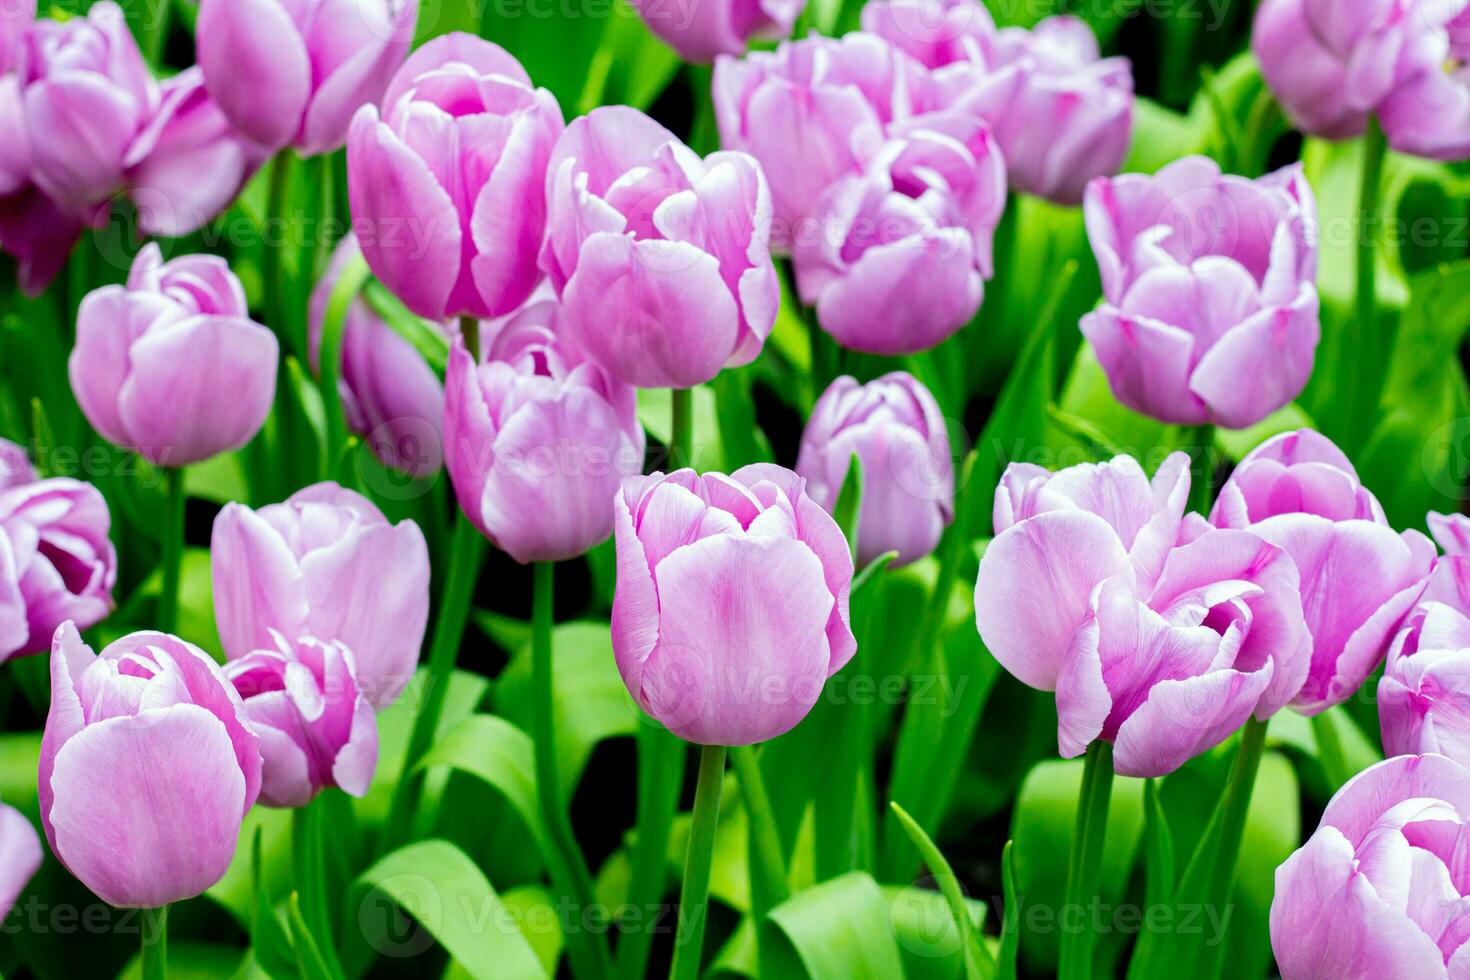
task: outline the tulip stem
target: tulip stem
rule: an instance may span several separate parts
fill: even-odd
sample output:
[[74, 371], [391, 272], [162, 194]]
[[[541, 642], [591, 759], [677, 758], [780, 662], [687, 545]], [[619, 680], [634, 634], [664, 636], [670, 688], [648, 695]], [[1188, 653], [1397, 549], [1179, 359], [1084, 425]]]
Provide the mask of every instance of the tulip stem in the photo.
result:
[[1340, 736], [1329, 712], [1324, 711], [1311, 717], [1311, 725], [1318, 750], [1318, 756], [1328, 783], [1329, 794], [1334, 793], [1351, 778], [1353, 774], [1348, 765]]
[[303, 354], [301, 341], [287, 319], [284, 298], [287, 293], [283, 260], [288, 223], [285, 216], [286, 201], [289, 191], [293, 158], [290, 150], [282, 150], [276, 154], [271, 163], [266, 214], [262, 238], [262, 291], [270, 324], [289, 344], [291, 350], [299, 356]]
[[[532, 728], [538, 801], [546, 834], [546, 855], [554, 886], [568, 898], [579, 920], [593, 907], [594, 885], [586, 861], [578, 846], [562, 792], [554, 735], [554, 563], [541, 561], [534, 566], [532, 637], [532, 675], [533, 683]], [[568, 954], [578, 978], [609, 978], [612, 974], [612, 962], [604, 931], [581, 928], [568, 931]]]
[[1386, 137], [1376, 117], [1371, 115], [1362, 142], [1362, 166], [1358, 216], [1359, 224], [1356, 247], [1355, 331], [1363, 340], [1354, 361], [1356, 368], [1348, 376], [1357, 380], [1359, 390], [1344, 401], [1352, 416], [1350, 432], [1356, 446], [1366, 441], [1381, 398], [1390, 352], [1384, 336], [1380, 334], [1376, 289], [1378, 231], [1378, 214], [1388, 147]]
[[330, 481], [340, 470], [347, 444], [347, 429], [340, 382], [346, 319], [353, 305], [371, 276], [371, 271], [365, 259], [359, 255], [345, 267], [330, 293], [322, 331], [319, 369], [325, 419], [326, 439], [321, 468], [322, 479]]
[[171, 467], [164, 470], [166, 490], [166, 508], [162, 530], [161, 553], [161, 580], [157, 614], [157, 628], [164, 633], [173, 633], [178, 627], [179, 593], [184, 542], [186, 499], [183, 468]]
[[328, 903], [328, 886], [326, 880], [325, 843], [323, 827], [324, 816], [318, 799], [294, 810], [292, 839], [294, 871], [297, 892], [303, 919], [314, 936], [322, 959], [330, 964], [336, 963], [336, 943], [331, 924], [331, 915]]
[[168, 906], [163, 906], [156, 909], [143, 910], [140, 916], [141, 924], [141, 945], [140, 949], [141, 973], [143, 980], [164, 980], [167, 976], [167, 934]]
[[1215, 429], [1213, 425], [1206, 424], [1184, 430], [1185, 434], [1184, 450], [1191, 456], [1192, 478], [1188, 510], [1208, 516], [1213, 505], [1215, 493], [1214, 482], [1214, 445]]
[[[1086, 754], [1064, 902], [1061, 911], [1061, 921], [1081, 926], [1062, 928], [1058, 980], [1086, 980], [1091, 977], [1096, 936], [1092, 929], [1092, 912], [1097, 896], [1113, 778], [1112, 744], [1099, 740], [1090, 745]], [[1080, 920], [1073, 913], [1074, 908], [1083, 911]]]
[[701, 746], [699, 772], [687, 850], [670, 980], [696, 980], [700, 974], [703, 941], [707, 922], [707, 907], [715, 837], [719, 820], [720, 802], [726, 755], [725, 746]]
[[461, 335], [467, 351], [477, 364], [481, 361], [479, 326], [479, 321], [475, 316], [461, 316], [459, 322]]
[[730, 758], [738, 780], [747, 817], [749, 845], [751, 853], [751, 915], [758, 924], [769, 910], [785, 901], [790, 893], [786, 872], [786, 867], [771, 805], [765, 786], [759, 762], [752, 747], [730, 749]]
[[671, 394], [671, 437], [668, 468], [672, 470], [694, 466], [693, 428], [693, 391], [689, 389], [672, 389]]

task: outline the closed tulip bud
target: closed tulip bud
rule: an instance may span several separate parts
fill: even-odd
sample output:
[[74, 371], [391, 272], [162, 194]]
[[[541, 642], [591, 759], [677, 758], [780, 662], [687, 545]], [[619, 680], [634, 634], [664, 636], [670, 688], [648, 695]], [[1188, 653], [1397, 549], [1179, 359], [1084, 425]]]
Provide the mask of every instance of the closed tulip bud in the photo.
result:
[[217, 624], [224, 651], [233, 659], [276, 646], [273, 631], [291, 637], [330, 636], [352, 650], [359, 685], [370, 703], [380, 709], [394, 701], [415, 673], [427, 621], [429, 600], [429, 558], [424, 535], [412, 520], [393, 525], [366, 498], [331, 482], [304, 488], [284, 502], [253, 511], [237, 502], [227, 505], [215, 519], [211, 550], [212, 580]]
[[947, 430], [938, 406], [928, 389], [906, 372], [893, 372], [863, 386], [850, 376], [837, 379], [818, 400], [803, 435], [796, 472], [806, 480], [809, 495], [831, 513], [836, 505], [854, 456], [861, 460], [862, 501], [857, 534], [857, 558], [864, 565], [891, 551], [897, 552], [896, 566], [911, 563], [931, 553], [954, 515], [954, 476]]
[[[386, 324], [366, 301], [359, 296], [348, 310], [343, 329], [339, 390], [347, 425], [360, 436], [385, 465], [417, 477], [432, 476], [443, 467], [444, 388], [442, 382], [414, 345]], [[320, 346], [330, 296], [347, 264], [362, 253], [354, 235], [348, 235], [339, 243], [327, 271], [312, 293], [310, 306], [311, 354], [314, 367], [319, 368]]]
[[737, 55], [743, 53], [750, 40], [775, 40], [788, 36], [806, 0], [760, 0], [752, 5], [731, 0], [697, 0], [691, 3], [669, 2], [665, 0], [634, 0], [633, 4], [651, 31], [671, 46], [686, 62], [707, 63], [720, 54]]
[[86, 296], [77, 315], [77, 340], [68, 362], [71, 385], [84, 414], [96, 430], [116, 446], [133, 449], [154, 465], [178, 468], [245, 446], [262, 426], [274, 400], [279, 347], [272, 331], [249, 319], [243, 288], [222, 258], [194, 254], [164, 263], [157, 244], [149, 244], [138, 254], [125, 286], [106, 286]]
[[1173, 424], [1218, 424], [1232, 429], [1251, 426], [1298, 397], [1310, 376], [1320, 332], [1316, 279], [1318, 230], [1315, 200], [1298, 164], [1256, 181], [1223, 174], [1211, 159], [1192, 157], [1177, 161], [1152, 176], [1130, 174], [1094, 182], [1089, 188], [1085, 208], [1088, 231], [1101, 273], [1106, 302], [1080, 322], [1120, 402], [1136, 411]]
[[31, 27], [36, 15], [37, 7], [36, 0], [0, 0], [0, 76], [10, 72], [16, 67], [22, 35]]
[[375, 106], [363, 106], [354, 117], [348, 140], [349, 198], [361, 247], [376, 276], [414, 312], [433, 321], [455, 316], [493, 317], [511, 313], [528, 298], [541, 277], [536, 265], [546, 223], [545, 184], [551, 149], [563, 127], [560, 108], [547, 90], [534, 88], [523, 67], [500, 47], [468, 34], [451, 34], [434, 39], [409, 57], [387, 88], [381, 116]]
[[41, 817], [52, 850], [69, 871], [106, 902], [119, 907], [155, 908], [199, 895], [221, 879], [234, 857], [242, 820], [259, 795], [261, 775], [260, 739], [239, 716], [240, 698], [213, 660], [199, 648], [167, 634], [144, 632], [122, 638], [95, 655], [69, 622], [56, 631], [51, 658], [51, 704], [40, 752], [39, 795]]
[[1289, 980], [1362, 980], [1384, 977], [1448, 980], [1461, 975], [1470, 958], [1464, 915], [1463, 853], [1470, 820], [1470, 772], [1442, 755], [1392, 757], [1355, 776], [1331, 799], [1312, 837], [1277, 869], [1270, 913], [1270, 937], [1280, 975]]
[[1375, 497], [1362, 485], [1350, 461], [1330, 440], [1308, 429], [1273, 437], [1245, 457], [1222, 489], [1210, 519], [1219, 527], [1246, 528], [1289, 553], [1300, 573], [1303, 604], [1312, 636], [1311, 666], [1306, 682], [1293, 703], [1305, 714], [1315, 714], [1350, 698], [1381, 662], [1394, 635], [1424, 591], [1435, 562], [1435, 547], [1422, 533], [1412, 530], [1399, 534], [1390, 527]]
[[43, 853], [39, 836], [29, 820], [13, 808], [0, 803], [0, 920], [4, 920], [22, 892], [41, 865]]
[[105, 499], [92, 485], [68, 478], [37, 479], [19, 446], [0, 440], [0, 452], [5, 458], [5, 478], [0, 489], [0, 663], [13, 656], [45, 652], [58, 626], [71, 619], [83, 630], [97, 624], [110, 613], [117, 566], [116, 553], [109, 537], [110, 517]]
[[563, 302], [563, 315], [570, 340], [623, 382], [641, 387], [689, 388], [713, 379], [723, 367], [744, 365], [755, 359], [774, 326], [780, 290], [769, 251], [771, 216], [770, 190], [758, 164], [744, 153], [716, 152], [702, 160], [663, 127], [635, 109], [604, 106], [572, 122], [556, 145], [548, 171], [549, 233], [541, 261]]
[[292, 642], [275, 632], [273, 646], [228, 662], [223, 671], [243, 700], [239, 716], [259, 735], [262, 760], [260, 803], [273, 807], [305, 807], [323, 788], [337, 787], [353, 796], [364, 797], [372, 781], [378, 758], [377, 714], [359, 688], [352, 652], [340, 642], [326, 642], [307, 637]]
[[1029, 687], [1056, 692], [1061, 755], [1077, 758], [1096, 740], [1114, 743], [1114, 769], [1122, 775], [1156, 777], [1176, 770], [1191, 758], [1224, 741], [1251, 716], [1264, 721], [1291, 701], [1305, 679], [1312, 641], [1303, 618], [1297, 571], [1286, 552], [1250, 532], [1211, 530], [1177, 547], [1189, 483], [1187, 456], [1174, 453], [1151, 482], [1129, 456], [1098, 466], [1077, 466], [1052, 475], [1029, 464], [1012, 465], [996, 494], [996, 536], [982, 557], [975, 595], [977, 626], [989, 650], [1006, 669]]
[[413, 42], [419, 7], [418, 0], [202, 0], [196, 28], [198, 59], [211, 95], [231, 121], [245, 136], [271, 151], [290, 145], [308, 157], [337, 150], [344, 143], [352, 116], [362, 105], [378, 103]]
[[827, 679], [849, 661], [856, 649], [848, 608], [853, 566], [846, 541], [833, 519], [806, 494], [800, 476], [776, 466], [758, 463], [728, 476], [687, 471], [628, 479], [616, 497], [617, 585], [612, 614], [612, 637], [617, 664], [628, 689], [641, 708], [679, 737], [699, 744], [744, 745], [770, 740], [797, 725], [814, 706]]
[[447, 373], [445, 435], [449, 471], [463, 511], [494, 544], [520, 563], [576, 558], [607, 539], [613, 532], [613, 515], [608, 503], [624, 478], [642, 472], [645, 444], [634, 391], [555, 336], [556, 303], [543, 301], [513, 318], [493, 340], [487, 363], [477, 365], [459, 340], [454, 344]]

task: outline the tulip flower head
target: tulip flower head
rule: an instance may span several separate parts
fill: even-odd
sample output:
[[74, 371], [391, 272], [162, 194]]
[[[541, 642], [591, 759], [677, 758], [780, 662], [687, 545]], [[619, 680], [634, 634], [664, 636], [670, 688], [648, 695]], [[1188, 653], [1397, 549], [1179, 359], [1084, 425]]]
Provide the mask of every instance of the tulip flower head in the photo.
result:
[[112, 444], [134, 450], [156, 466], [183, 467], [244, 446], [264, 422], [274, 400], [279, 345], [272, 331], [249, 319], [243, 287], [222, 258], [192, 254], [165, 263], [157, 244], [149, 244], [137, 256], [125, 286], [106, 286], [86, 296], [77, 315], [77, 340], [68, 363], [72, 389], [88, 421]]
[[761, 0], [751, 3], [728, 0], [634, 0], [633, 5], [652, 32], [676, 50], [682, 59], [692, 62], [709, 62], [720, 54], [741, 55], [751, 39], [774, 40], [788, 36], [806, 0]]
[[1248, 428], [1298, 397], [1310, 376], [1320, 332], [1316, 279], [1318, 231], [1315, 200], [1298, 164], [1257, 181], [1222, 174], [1213, 160], [1193, 157], [1179, 160], [1152, 176], [1130, 174], [1092, 182], [1084, 205], [1088, 231], [1102, 276], [1105, 303], [1080, 322], [1119, 401], [1131, 409], [1172, 424]]
[[42, 864], [43, 854], [40, 838], [30, 821], [16, 809], [0, 803], [0, 920], [4, 920], [31, 879]]
[[646, 712], [680, 738], [700, 744], [745, 745], [769, 740], [793, 728], [814, 706], [827, 679], [850, 660], [856, 648], [848, 609], [853, 565], [844, 535], [830, 516], [806, 494], [802, 478], [775, 465], [757, 463], [727, 476], [686, 471], [629, 478], [616, 497], [617, 585], [612, 614], [613, 647], [619, 670], [633, 698]]
[[1400, 631], [1388, 653], [1385, 672], [1376, 689], [1384, 749], [1389, 755], [1440, 753], [1464, 764], [1470, 763], [1470, 661], [1470, 617], [1448, 605], [1430, 601], [1415, 611], [1415, 628]]
[[171, 635], [144, 632], [124, 637], [95, 655], [69, 622], [58, 628], [51, 655], [51, 706], [41, 747], [39, 778], [40, 815], [53, 852], [72, 873], [103, 900], [118, 907], [156, 908], [197, 896], [220, 880], [234, 857], [242, 820], [259, 795], [261, 780], [261, 740], [240, 716], [240, 698], [213, 660], [200, 649]]

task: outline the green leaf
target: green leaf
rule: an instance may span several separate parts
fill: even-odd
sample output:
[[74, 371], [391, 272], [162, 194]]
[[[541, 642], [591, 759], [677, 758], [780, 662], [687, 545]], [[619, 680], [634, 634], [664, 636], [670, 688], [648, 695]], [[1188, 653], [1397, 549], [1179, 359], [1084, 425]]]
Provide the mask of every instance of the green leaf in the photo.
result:
[[410, 311], [378, 281], [372, 280], [363, 288], [362, 297], [382, 321], [401, 337], [411, 344], [432, 368], [441, 374], [446, 370], [449, 348], [449, 338], [443, 328], [429, 323]]
[[806, 977], [812, 980], [891, 980], [905, 975], [890, 915], [890, 904], [872, 877], [859, 871], [808, 888], [773, 910], [761, 934], [762, 977]]
[[1168, 899], [1173, 893], [1176, 883], [1175, 860], [1173, 842], [1166, 815], [1159, 799], [1157, 780], [1150, 779], [1145, 782], [1145, 824], [1144, 837], [1146, 878], [1145, 895], [1145, 907], [1150, 908]]
[[298, 970], [302, 980], [339, 980], [328, 966], [310, 928], [305, 922], [301, 909], [299, 894], [293, 891], [288, 899], [288, 916], [293, 946], [296, 950]]
[[[966, 980], [960, 933], [950, 906], [944, 896], [927, 887], [883, 886], [882, 891], [889, 908], [889, 916], [903, 963], [905, 980]], [[990, 980], [994, 975], [994, 964], [980, 934], [987, 910], [985, 903], [963, 898], [962, 905], [973, 949], [981, 966], [980, 978]]]
[[858, 552], [859, 523], [863, 504], [863, 494], [864, 474], [861, 460], [857, 454], [853, 452], [833, 512], [834, 519], [846, 537], [851, 552], [855, 557]]
[[[170, 940], [167, 954], [168, 980], [218, 980], [222, 977], [251, 975], [241, 972], [249, 955], [236, 946], [185, 941], [179, 942]], [[136, 953], [118, 975], [118, 980], [142, 980], [143, 976], [140, 958]]]
[[1001, 862], [1003, 897], [1003, 916], [1000, 949], [997, 958], [997, 980], [1016, 980], [1018, 965], [1019, 939], [1021, 930], [1019, 896], [1014, 868], [1014, 840], [1008, 840], [1003, 849]]
[[504, 719], [493, 715], [477, 714], [461, 720], [436, 742], [420, 763], [420, 769], [446, 767], [467, 773], [496, 789], [511, 805], [540, 843], [545, 841], [545, 832], [537, 800], [532, 740], [526, 734]]
[[970, 980], [981, 980], [980, 954], [971, 944], [972, 925], [959, 882], [946, 858], [918, 823], [896, 803], [890, 803], [890, 807], [933, 875], [944, 898], [959, 934], [960, 943], [964, 948], [964, 960], [965, 976]]

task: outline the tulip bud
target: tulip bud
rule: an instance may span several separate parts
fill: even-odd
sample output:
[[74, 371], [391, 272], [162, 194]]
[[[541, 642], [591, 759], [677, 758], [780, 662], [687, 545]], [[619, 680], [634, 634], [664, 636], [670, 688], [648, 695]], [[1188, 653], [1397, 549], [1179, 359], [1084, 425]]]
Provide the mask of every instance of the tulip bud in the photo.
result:
[[678, 2], [667, 0], [634, 0], [633, 4], [651, 31], [675, 49], [683, 60], [694, 62], [710, 62], [719, 54], [740, 55], [751, 39], [776, 40], [788, 36], [806, 0], [762, 0], [755, 4], [738, 3], [733, 0]]
[[549, 91], [534, 88], [522, 66], [500, 47], [468, 34], [451, 34], [434, 39], [412, 55], [393, 78], [384, 97], [381, 118], [376, 106], [363, 106], [353, 119], [348, 142], [349, 196], [361, 247], [376, 276], [415, 313], [438, 322], [452, 316], [494, 317], [512, 312], [528, 298], [541, 277], [536, 265], [546, 223], [545, 184], [551, 148], [564, 127], [560, 110]]
[[353, 656], [345, 644], [303, 638], [293, 643], [273, 631], [274, 646], [226, 663], [224, 673], [241, 697], [240, 716], [260, 737], [262, 767], [260, 803], [273, 807], [305, 807], [323, 788], [338, 787], [352, 796], [363, 797], [370, 786], [378, 760], [378, 734], [376, 714], [358, 686]]
[[0, 922], [6, 918], [21, 893], [42, 864], [43, 854], [39, 836], [29, 820], [13, 808], [0, 803]]
[[574, 121], [556, 144], [548, 170], [549, 232], [541, 261], [561, 299], [569, 339], [623, 382], [641, 387], [689, 388], [712, 379], [725, 367], [754, 361], [774, 326], [780, 288], [768, 250], [771, 216], [770, 192], [759, 165], [744, 153], [717, 152], [701, 160], [666, 129], [631, 107], [602, 107]]
[[159, 246], [150, 243], [137, 256], [125, 286], [106, 286], [86, 296], [77, 315], [77, 341], [69, 360], [70, 382], [84, 415], [97, 431], [117, 446], [134, 450], [156, 466], [186, 466], [241, 447], [252, 439], [269, 413], [274, 397], [279, 347], [271, 330], [250, 320], [243, 289], [223, 258], [191, 254], [164, 264]]
[[95, 655], [70, 623], [59, 628], [53, 643], [51, 665], [52, 702], [40, 751], [39, 796], [42, 821], [52, 850], [73, 875], [105, 901], [119, 907], [157, 908], [199, 895], [220, 880], [234, 858], [241, 822], [259, 794], [261, 774], [260, 738], [239, 718], [240, 699], [211, 658], [198, 648], [168, 634], [141, 632], [122, 638]]
[[806, 494], [802, 478], [775, 465], [756, 464], [729, 475], [682, 472], [629, 478], [615, 498], [618, 572], [612, 619], [613, 645], [618, 667], [631, 694], [642, 708], [680, 738], [700, 744], [745, 745], [770, 740], [796, 726], [814, 706], [827, 679], [850, 660], [856, 648], [848, 608], [853, 566], [843, 534], [829, 515]]
[[1092, 183], [1085, 204], [1088, 231], [1102, 276], [1106, 303], [1080, 322], [1120, 402], [1136, 411], [1173, 424], [1216, 424], [1231, 428], [1250, 427], [1298, 397], [1310, 376], [1320, 333], [1316, 280], [1318, 231], [1315, 200], [1298, 165], [1257, 180], [1221, 174], [1217, 164], [1200, 156], [1176, 161], [1153, 176], [1131, 174]]
[[200, 4], [196, 31], [199, 64], [212, 97], [233, 123], [246, 136], [271, 152], [290, 144], [306, 157], [334, 151], [343, 145], [353, 113], [366, 104], [377, 105], [412, 44], [420, 6], [416, 0], [205, 0]]
[[891, 551], [899, 553], [894, 566], [909, 564], [931, 553], [954, 515], [954, 479], [948, 434], [938, 406], [928, 389], [906, 372], [893, 372], [863, 386], [850, 376], [837, 379], [818, 400], [803, 436], [796, 471], [806, 480], [809, 496], [830, 512], [835, 508], [854, 455], [861, 461], [863, 494], [857, 536], [858, 562], [864, 565]]
[[642, 472], [645, 444], [633, 387], [622, 384], [556, 336], [557, 304], [541, 301], [508, 322], [491, 344], [488, 363], [477, 365], [459, 340], [452, 350], [447, 374], [445, 431], [448, 468], [464, 512], [493, 543], [519, 562], [559, 561], [577, 557], [606, 540], [613, 531], [613, 515], [608, 503], [624, 478]]
[[1316, 714], [1351, 697], [1383, 659], [1392, 638], [1424, 590], [1435, 562], [1435, 547], [1415, 529], [1398, 534], [1389, 525], [1375, 497], [1363, 487], [1350, 461], [1330, 440], [1308, 429], [1269, 439], [1243, 459], [1221, 491], [1210, 520], [1218, 527], [1246, 528], [1288, 552], [1300, 572], [1303, 605], [1312, 637], [1311, 667], [1305, 685], [1293, 702], [1303, 713]]
[[424, 535], [412, 520], [393, 526], [369, 500], [331, 482], [304, 488], [284, 502], [253, 511], [237, 502], [227, 505], [215, 520], [211, 550], [212, 576], [217, 626], [225, 653], [233, 659], [276, 646], [274, 632], [294, 637], [331, 636], [352, 650], [359, 685], [370, 704], [382, 709], [396, 699], [416, 670], [428, 616], [429, 557]]

